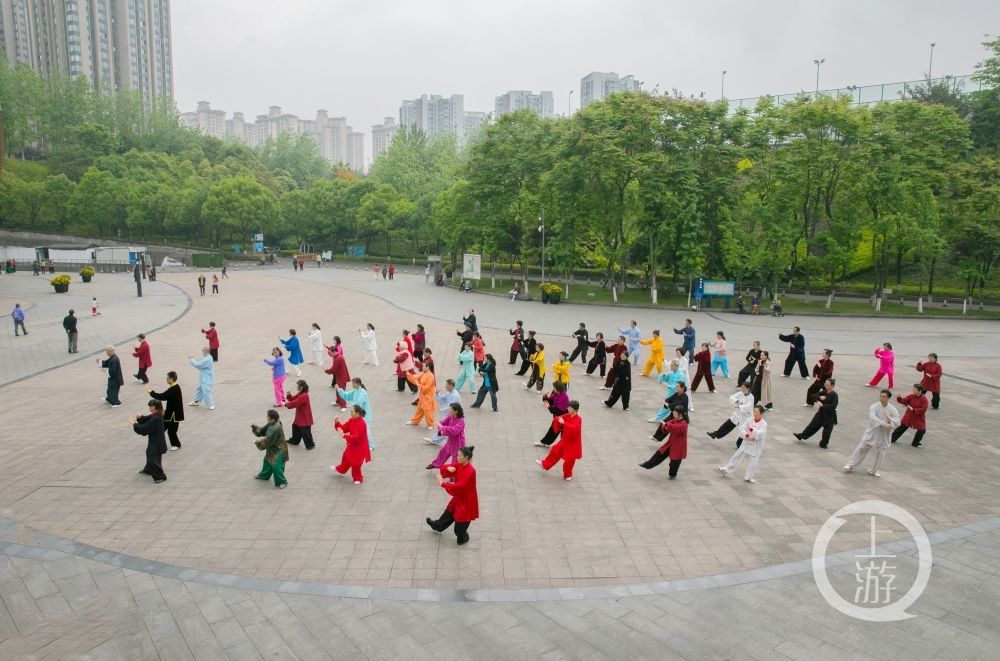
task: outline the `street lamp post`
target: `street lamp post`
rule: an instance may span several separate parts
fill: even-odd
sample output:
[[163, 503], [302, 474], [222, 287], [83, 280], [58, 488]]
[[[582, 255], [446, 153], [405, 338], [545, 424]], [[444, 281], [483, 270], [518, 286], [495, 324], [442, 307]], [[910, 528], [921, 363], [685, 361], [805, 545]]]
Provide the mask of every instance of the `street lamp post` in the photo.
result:
[[568, 94], [567, 111], [567, 117], [571, 117], [571, 99], [573, 94], [575, 90], [571, 89]]
[[934, 50], [936, 43], [931, 41], [930, 46], [930, 56], [928, 70], [927, 76], [929, 82], [932, 77], [933, 58]]
[[725, 78], [728, 70], [723, 70], [721, 74], [721, 89], [720, 98], [725, 101], [725, 91], [724, 93], [725, 85]]
[[539, 222], [538, 231], [541, 232], [542, 242], [541, 276], [543, 284], [545, 280], [544, 276], [545, 258], [545, 233], [544, 216], [544, 212], [542, 212], [539, 217]]
[[825, 62], [825, 58], [818, 59], [814, 59], [814, 63], [816, 66], [816, 75], [815, 94], [815, 98], [819, 99], [818, 98], [819, 90], [819, 86], [820, 66]]

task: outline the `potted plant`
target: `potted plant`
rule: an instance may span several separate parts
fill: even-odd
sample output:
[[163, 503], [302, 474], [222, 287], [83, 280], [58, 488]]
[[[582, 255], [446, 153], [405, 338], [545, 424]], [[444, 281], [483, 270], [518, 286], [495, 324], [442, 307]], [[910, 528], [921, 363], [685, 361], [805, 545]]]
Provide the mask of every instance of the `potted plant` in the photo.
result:
[[89, 266], [85, 266], [81, 268], [79, 273], [81, 277], [83, 282], [89, 283], [95, 274], [95, 270]]
[[540, 285], [542, 299], [543, 303], [547, 303], [558, 304], [561, 296], [561, 287], [557, 284], [549, 282], [545, 282]]
[[56, 293], [67, 293], [71, 280], [70, 275], [62, 274], [51, 279], [50, 283], [54, 288]]

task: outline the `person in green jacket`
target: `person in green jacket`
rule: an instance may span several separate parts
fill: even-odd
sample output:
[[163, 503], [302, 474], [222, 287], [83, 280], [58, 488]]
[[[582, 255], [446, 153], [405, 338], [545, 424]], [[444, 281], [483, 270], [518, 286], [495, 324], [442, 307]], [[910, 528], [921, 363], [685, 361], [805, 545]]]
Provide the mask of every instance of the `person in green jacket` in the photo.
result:
[[251, 430], [256, 437], [261, 437], [254, 442], [258, 449], [265, 451], [265, 455], [261, 471], [253, 477], [262, 480], [268, 480], [273, 476], [275, 487], [282, 490], [288, 485], [284, 473], [285, 463], [287, 459], [287, 446], [285, 436], [277, 410], [272, 409], [267, 411], [267, 423], [262, 426], [251, 424]]

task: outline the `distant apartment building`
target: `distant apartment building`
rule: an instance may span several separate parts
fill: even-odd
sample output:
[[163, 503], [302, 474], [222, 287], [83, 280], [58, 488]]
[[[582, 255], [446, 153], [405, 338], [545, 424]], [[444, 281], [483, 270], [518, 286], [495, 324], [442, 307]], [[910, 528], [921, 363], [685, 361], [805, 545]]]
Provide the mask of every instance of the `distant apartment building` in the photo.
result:
[[42, 76], [86, 77], [97, 90], [138, 90], [147, 103], [158, 97], [173, 100], [172, 50], [169, 0], [0, 0], [0, 52], [11, 66], [25, 64]]
[[464, 140], [465, 123], [464, 104], [464, 96], [456, 95], [446, 98], [436, 95], [428, 95], [424, 94], [420, 98], [402, 101], [399, 113], [400, 125], [419, 129], [429, 136], [444, 135], [455, 135], [461, 144]]
[[373, 161], [388, 149], [399, 127], [394, 117], [385, 117], [382, 124], [377, 124], [372, 126], [372, 143]]
[[347, 167], [357, 173], [362, 174], [366, 171], [365, 152], [365, 135], [361, 132], [356, 132], [352, 130], [348, 133], [347, 142], [347, 157], [345, 163]]
[[472, 143], [477, 138], [483, 127], [488, 121], [489, 117], [488, 113], [477, 111], [464, 111], [464, 136], [463, 140], [464, 144]]
[[635, 79], [633, 75], [629, 75], [621, 77], [616, 73], [612, 72], [607, 73], [593, 72], [581, 79], [580, 96], [582, 109], [591, 103], [602, 99], [614, 93], [640, 91], [641, 83]]
[[199, 101], [195, 112], [181, 113], [181, 122], [186, 126], [200, 130], [203, 134], [225, 140], [227, 136], [228, 124], [224, 111], [211, 109], [209, 102]]
[[514, 90], [495, 98], [495, 119], [507, 113], [526, 108], [531, 110], [543, 118], [553, 117], [554, 113], [554, 106], [553, 93], [549, 91], [543, 91], [538, 94], [523, 90]]

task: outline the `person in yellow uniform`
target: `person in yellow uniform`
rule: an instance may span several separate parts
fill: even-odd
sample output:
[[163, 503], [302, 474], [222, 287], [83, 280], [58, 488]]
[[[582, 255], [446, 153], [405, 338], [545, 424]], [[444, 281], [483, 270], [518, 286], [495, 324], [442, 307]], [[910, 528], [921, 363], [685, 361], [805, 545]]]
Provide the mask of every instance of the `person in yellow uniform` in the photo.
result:
[[651, 353], [642, 373], [642, 377], [647, 377], [655, 366], [658, 375], [662, 373], [664, 354], [663, 340], [660, 336], [660, 330], [652, 330], [653, 338], [640, 340], [641, 345], [649, 345]]
[[568, 391], [568, 385], [571, 379], [570, 372], [571, 363], [568, 359], [569, 354], [565, 351], [561, 351], [559, 360], [552, 364], [553, 380], [554, 383], [558, 382], [564, 384]]
[[524, 384], [526, 388], [530, 390], [534, 385], [539, 392], [543, 391], [546, 369], [544, 351], [544, 345], [541, 343], [536, 343], [535, 351], [529, 359], [532, 369], [532, 374], [528, 381]]

